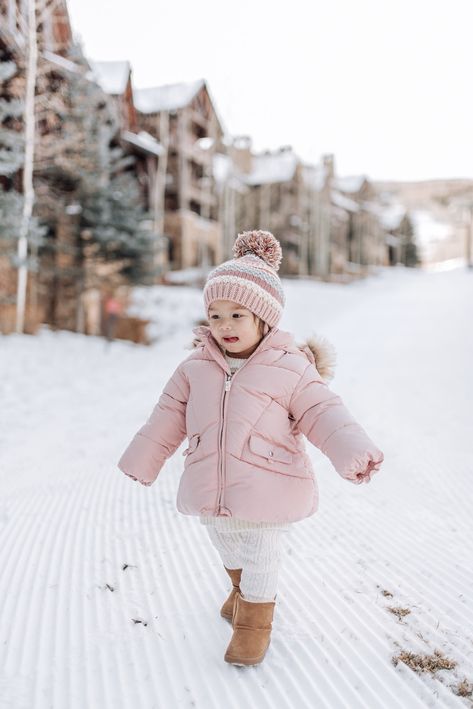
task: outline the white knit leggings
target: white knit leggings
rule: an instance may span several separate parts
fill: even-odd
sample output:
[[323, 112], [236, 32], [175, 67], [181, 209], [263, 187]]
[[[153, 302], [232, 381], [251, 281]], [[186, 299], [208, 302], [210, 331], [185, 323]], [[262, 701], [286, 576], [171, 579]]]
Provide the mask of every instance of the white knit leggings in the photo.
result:
[[224, 565], [229, 569], [242, 569], [240, 588], [243, 597], [248, 601], [257, 602], [272, 601], [276, 598], [279, 567], [285, 551], [284, 535], [288, 533], [287, 529], [268, 528], [223, 532], [210, 525], [206, 527], [212, 543], [217, 550]]

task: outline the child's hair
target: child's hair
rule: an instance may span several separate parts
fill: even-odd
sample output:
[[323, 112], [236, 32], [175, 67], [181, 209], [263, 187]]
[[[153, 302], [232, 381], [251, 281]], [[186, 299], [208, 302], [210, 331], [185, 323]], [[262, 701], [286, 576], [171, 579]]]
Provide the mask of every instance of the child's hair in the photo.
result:
[[255, 321], [257, 321], [258, 329], [258, 333], [260, 337], [261, 340], [265, 334], [265, 327], [266, 323], [254, 313], [252, 313]]

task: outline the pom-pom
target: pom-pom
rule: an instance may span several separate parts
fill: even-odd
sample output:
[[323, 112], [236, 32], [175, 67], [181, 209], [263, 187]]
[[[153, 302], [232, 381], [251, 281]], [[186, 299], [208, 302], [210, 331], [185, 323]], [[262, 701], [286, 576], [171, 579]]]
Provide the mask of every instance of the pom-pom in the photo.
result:
[[261, 258], [277, 272], [282, 259], [282, 252], [280, 244], [271, 232], [260, 230], [253, 230], [240, 233], [237, 238], [233, 247], [234, 258], [238, 258], [251, 253]]

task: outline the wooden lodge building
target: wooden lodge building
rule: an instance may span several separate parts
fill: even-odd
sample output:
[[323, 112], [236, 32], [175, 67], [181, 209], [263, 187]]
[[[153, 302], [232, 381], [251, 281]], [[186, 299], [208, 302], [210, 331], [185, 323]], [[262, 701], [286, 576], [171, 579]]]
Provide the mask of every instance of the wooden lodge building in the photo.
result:
[[214, 264], [221, 259], [221, 230], [218, 218], [218, 207], [213, 170], [213, 154], [222, 149], [223, 129], [205, 79], [192, 82], [135, 90], [135, 100], [140, 128], [154, 135], [160, 142], [164, 150], [162, 171], [163, 179], [163, 232], [170, 237], [169, 263], [172, 268], [177, 269]]
[[215, 168], [221, 203], [226, 206], [222, 211], [224, 258], [232, 257], [232, 245], [236, 234], [241, 231], [257, 228], [272, 231], [282, 244], [284, 257], [280, 267], [281, 275], [323, 275], [328, 271], [327, 259], [323, 259], [328, 249], [328, 231], [323, 232], [324, 244], [319, 241], [322, 233], [318, 227], [323, 206], [327, 199], [324, 167], [304, 165], [289, 145], [274, 151], [252, 152], [250, 137], [242, 136], [233, 140], [226, 155], [216, 155]]
[[[123, 129], [136, 131], [140, 139], [154, 140], [159, 149], [159, 160], [149, 172], [146, 185], [147, 201], [153, 212], [157, 232], [168, 237], [168, 268], [181, 269], [212, 264], [221, 259], [221, 231], [217, 196], [213, 171], [213, 155], [222, 148], [223, 129], [205, 80], [140, 89], [131, 89], [129, 66], [127, 62], [93, 62], [93, 66], [100, 84], [105, 91], [114, 96], [120, 111]], [[126, 133], [122, 132], [122, 139], [129, 140]]]

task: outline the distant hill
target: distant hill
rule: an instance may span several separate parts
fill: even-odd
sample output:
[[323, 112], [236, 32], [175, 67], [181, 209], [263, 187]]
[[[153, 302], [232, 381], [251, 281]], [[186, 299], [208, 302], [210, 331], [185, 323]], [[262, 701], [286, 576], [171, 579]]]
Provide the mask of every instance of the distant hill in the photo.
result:
[[473, 179], [460, 178], [462, 179], [443, 179], [419, 181], [381, 181], [372, 183], [379, 193], [389, 193], [405, 205], [407, 209], [417, 208], [435, 204], [446, 206], [451, 199], [461, 194], [471, 192], [473, 196]]
[[467, 202], [473, 206], [473, 179], [443, 179], [419, 181], [380, 181], [372, 183], [383, 202], [402, 205], [408, 212], [414, 228], [415, 239], [424, 263], [432, 263], [460, 258], [468, 254], [467, 258], [471, 258], [471, 234], [473, 230], [473, 213]]

